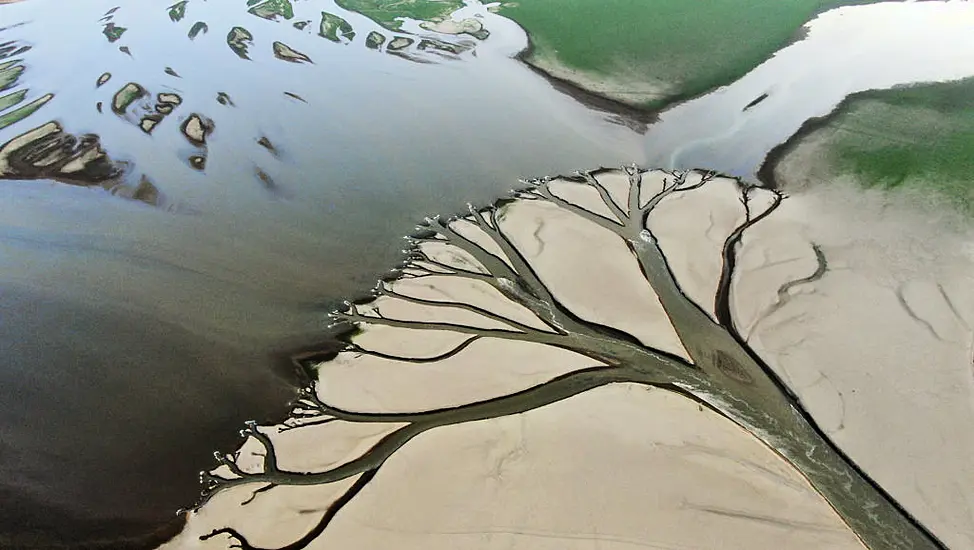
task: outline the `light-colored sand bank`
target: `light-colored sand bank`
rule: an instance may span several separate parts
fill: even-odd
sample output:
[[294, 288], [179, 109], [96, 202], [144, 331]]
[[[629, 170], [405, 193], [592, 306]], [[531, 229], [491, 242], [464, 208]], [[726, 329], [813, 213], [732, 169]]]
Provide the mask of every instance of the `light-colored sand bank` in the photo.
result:
[[[904, 507], [950, 546], [964, 547], [974, 538], [970, 502], [972, 437], [964, 428], [974, 419], [970, 329], [974, 324], [974, 252], [970, 232], [888, 200], [845, 188], [801, 192], [789, 197], [702, 172], [679, 174], [614, 170], [542, 181], [496, 209], [478, 210], [459, 220], [430, 219], [416, 238], [401, 277], [378, 285], [374, 302], [349, 306], [338, 317], [363, 329], [336, 358], [318, 365], [318, 379], [283, 425], [252, 428], [244, 445], [209, 476], [220, 489], [189, 519], [187, 530], [165, 548], [223, 548], [240, 541], [268, 549], [304, 540], [312, 548], [855, 548], [935, 548], [928, 536], [814, 432], [766, 372], [776, 371], [823, 430]], [[767, 367], [750, 358], [742, 340], [767, 361]]]
[[[974, 468], [968, 458], [974, 454], [974, 432], [967, 428], [974, 422], [974, 245], [974, 229], [947, 205], [916, 194], [864, 191], [853, 181], [831, 181], [828, 186], [807, 187], [791, 196], [774, 216], [754, 227], [744, 243], [735, 289], [738, 318], [753, 348], [773, 365], [824, 430], [902, 504], [954, 548], [974, 546]], [[788, 284], [813, 275], [818, 267], [812, 243], [818, 246], [828, 265], [824, 275], [816, 282]], [[785, 171], [781, 181], [790, 181]]]
[[426, 434], [396, 456], [371, 486], [322, 539], [317, 548], [345, 545], [366, 548], [441, 549], [466, 548], [555, 549], [712, 548], [862, 548], [816, 492], [783, 461], [731, 423], [671, 392], [630, 385], [617, 385], [598, 389], [523, 415], [450, 427]]
[[[631, 385], [616, 385], [599, 389], [522, 415], [447, 427], [422, 435], [388, 461], [374, 481], [336, 519], [323, 536], [308, 548], [493, 549], [593, 549], [678, 548], [777, 549], [862, 548], [818, 494], [786, 463], [733, 424], [673, 393]], [[352, 480], [322, 487], [275, 489], [240, 507], [251, 491], [243, 487], [228, 491], [191, 519], [190, 528], [165, 548], [226, 548], [226, 540], [219, 537], [200, 543], [197, 537], [229, 524], [257, 534], [249, 542], [266, 547], [281, 546], [313, 526], [322, 511]], [[307, 442], [306, 453], [330, 441]]]

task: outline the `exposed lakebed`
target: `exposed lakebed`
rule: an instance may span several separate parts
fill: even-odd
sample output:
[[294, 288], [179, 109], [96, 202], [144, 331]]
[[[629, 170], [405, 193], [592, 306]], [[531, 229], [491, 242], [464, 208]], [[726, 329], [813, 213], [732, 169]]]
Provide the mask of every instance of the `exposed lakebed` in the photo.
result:
[[[849, 92], [964, 74], [932, 72], [927, 58], [968, 44], [965, 34], [950, 34], [957, 44], [917, 40], [914, 56], [898, 64], [897, 78], [839, 86], [826, 98], [788, 93], [790, 64], [776, 57], [754, 73], [771, 74], [760, 86], [746, 85], [755, 75], [697, 101], [715, 101], [697, 117], [669, 123], [696, 101], [667, 112], [645, 139], [625, 113], [590, 109], [511, 58], [529, 45], [518, 25], [474, 4], [453, 17], [483, 23], [433, 31], [410, 19], [392, 29], [332, 3], [262, 3], [248, 7], [189, 1], [152, 10], [105, 1], [76, 6], [33, 0], [3, 8], [2, 43], [11, 42], [10, 58], [24, 67], [7, 93], [29, 88], [22, 104], [43, 100], [34, 111], [0, 129], [0, 144], [45, 127], [47, 144], [26, 157], [39, 172], [5, 173], [0, 192], [0, 246], [4, 364], [0, 394], [2, 498], [22, 503], [23, 516], [6, 516], [0, 530], [37, 532], [20, 540], [142, 534], [166, 519], [197, 492], [195, 473], [207, 464], [211, 449], [231, 447], [243, 419], [281, 416], [292, 391], [287, 353], [323, 340], [326, 313], [341, 299], [359, 294], [399, 260], [399, 238], [427, 213], [458, 211], [465, 202], [488, 203], [522, 178], [635, 161], [670, 165], [695, 164], [734, 174], [752, 174], [769, 149], [793, 134], [804, 120], [826, 113]], [[111, 166], [96, 165], [85, 182], [71, 161], [109, 159]], [[889, 57], [894, 41], [866, 34], [861, 41]], [[45, 165], [45, 154], [67, 142], [69, 157]], [[820, 79], [839, 83], [859, 69], [851, 65]], [[740, 129], [746, 117], [764, 120], [754, 135]], [[725, 135], [724, 149], [703, 146], [703, 139]], [[744, 106], [763, 92], [769, 98], [742, 113]], [[754, 144], [744, 155], [731, 145]]]

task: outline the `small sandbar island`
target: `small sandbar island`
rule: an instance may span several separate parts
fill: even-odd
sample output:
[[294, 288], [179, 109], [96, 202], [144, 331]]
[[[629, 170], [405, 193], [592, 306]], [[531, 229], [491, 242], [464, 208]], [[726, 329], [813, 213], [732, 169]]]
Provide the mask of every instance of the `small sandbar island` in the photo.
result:
[[219, 465], [201, 476], [207, 492], [180, 535], [162, 548], [613, 548], [960, 548], [974, 540], [974, 521], [964, 512], [974, 439], [962, 429], [974, 419], [970, 337], [974, 319], [974, 252], [970, 225], [952, 225], [847, 186], [789, 195], [711, 172], [646, 170], [630, 165], [526, 182], [505, 199], [449, 217], [427, 218], [410, 238], [404, 262], [365, 297], [349, 302], [333, 317], [346, 330], [343, 349], [309, 367], [309, 382], [288, 418], [278, 425], [247, 425], [241, 448], [216, 455]]

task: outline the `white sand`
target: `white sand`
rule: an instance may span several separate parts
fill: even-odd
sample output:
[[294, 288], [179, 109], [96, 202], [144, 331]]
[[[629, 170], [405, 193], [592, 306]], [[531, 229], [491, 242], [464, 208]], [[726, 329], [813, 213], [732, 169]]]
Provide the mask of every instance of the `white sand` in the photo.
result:
[[318, 523], [322, 509], [351, 485], [355, 479], [350, 479], [336, 484], [310, 487], [277, 487], [269, 494], [261, 494], [250, 503], [243, 505], [250, 497], [254, 487], [241, 486], [232, 488], [214, 498], [206, 508], [194, 515], [184, 531], [174, 539], [158, 548], [168, 550], [198, 548], [229, 548], [229, 538], [221, 536], [205, 541], [198, 540], [213, 530], [226, 527], [237, 528], [248, 533], [248, 540], [259, 548], [277, 548], [293, 542], [294, 533], [305, 533]]
[[[273, 548], [291, 543], [313, 527], [333, 500], [341, 496], [358, 476], [354, 477], [330, 484], [295, 487], [281, 486], [254, 496], [253, 491], [264, 486], [258, 483], [238, 486], [219, 492], [200, 511], [190, 513], [188, 525], [181, 534], [160, 548], [167, 549], [211, 548], [229, 548], [229, 538], [221, 536], [205, 541], [198, 540], [200, 536], [225, 527], [235, 528], [244, 533], [252, 544], [261, 547]], [[332, 423], [277, 433], [276, 428], [263, 429], [273, 439], [280, 467], [303, 471], [320, 471], [343, 464], [360, 456], [380, 439], [401, 425], [393, 424], [354, 424], [343, 422]], [[238, 463], [245, 472], [257, 471], [262, 458], [252, 454], [264, 451], [254, 439], [249, 439], [240, 450], [241, 458]]]

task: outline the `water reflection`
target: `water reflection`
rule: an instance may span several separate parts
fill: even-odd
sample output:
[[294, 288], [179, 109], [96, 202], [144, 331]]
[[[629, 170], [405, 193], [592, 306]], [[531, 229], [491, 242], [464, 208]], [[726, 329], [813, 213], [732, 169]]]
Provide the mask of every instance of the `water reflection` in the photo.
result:
[[805, 39], [781, 50], [773, 57], [730, 85], [667, 110], [647, 134], [647, 151], [652, 164], [680, 168], [707, 166], [752, 180], [769, 151], [795, 133], [807, 119], [828, 115], [848, 95], [870, 89], [885, 89], [917, 82], [930, 82], [957, 79], [974, 74], [974, 33], [969, 31], [974, 15], [974, 4], [967, 2], [883, 2], [869, 5], [846, 7], [824, 13], [810, 23]]
[[43, 105], [0, 130], [0, 271], [0, 345], [5, 351], [0, 376], [0, 490], [20, 505], [19, 516], [0, 518], [0, 547], [7, 533], [71, 539], [150, 531], [197, 495], [195, 472], [208, 464], [213, 447], [231, 447], [243, 419], [284, 413], [289, 363], [272, 358], [320, 342], [332, 303], [366, 288], [399, 257], [398, 241], [425, 213], [460, 209], [466, 201], [485, 202], [506, 191], [520, 176], [564, 172], [582, 166], [641, 161], [640, 136], [602, 112], [588, 110], [509, 58], [527, 44], [520, 28], [478, 6], [465, 7], [456, 20], [477, 19], [490, 34], [436, 32], [408, 19], [391, 29], [330, 2], [184, 2], [152, 9], [130, 2], [92, 0], [81, 5], [32, 0], [3, 7], [5, 22], [26, 22], [0, 32], [11, 71], [10, 104], [1, 116], [50, 94]]

